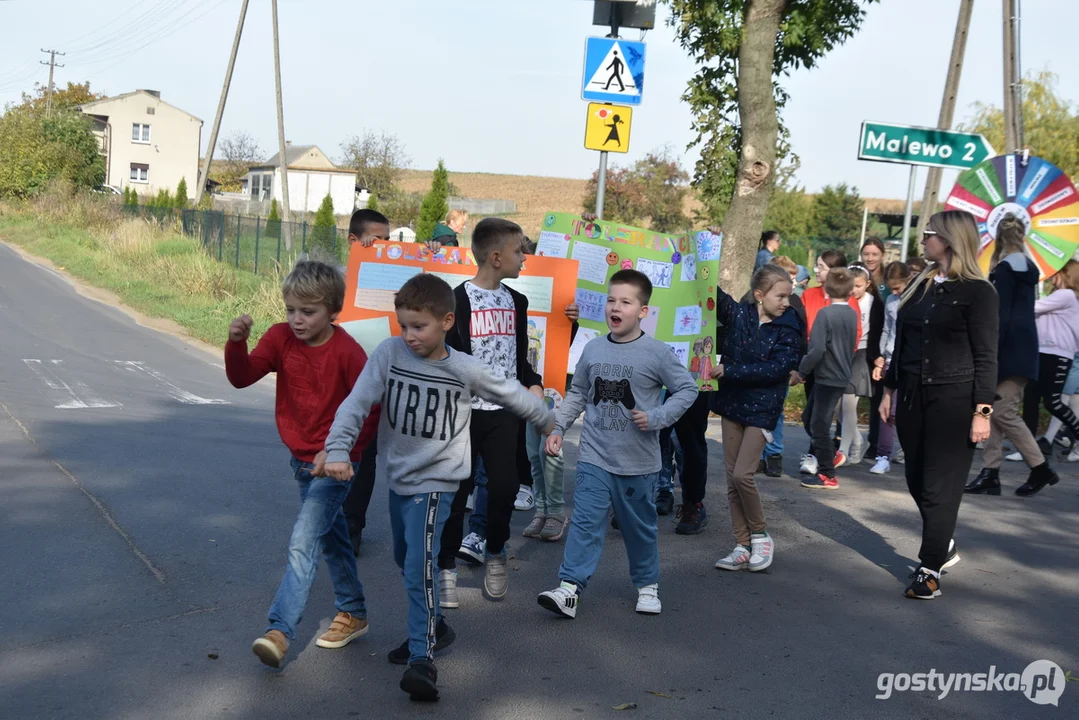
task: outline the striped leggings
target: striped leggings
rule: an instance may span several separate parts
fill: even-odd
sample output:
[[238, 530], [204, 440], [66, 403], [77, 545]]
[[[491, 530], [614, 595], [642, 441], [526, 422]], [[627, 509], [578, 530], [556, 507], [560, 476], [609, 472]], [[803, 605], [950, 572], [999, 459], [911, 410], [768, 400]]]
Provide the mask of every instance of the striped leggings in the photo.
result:
[[1079, 418], [1062, 399], [1062, 391], [1073, 362], [1073, 358], [1044, 353], [1039, 354], [1039, 378], [1038, 385], [1042, 398], [1044, 406], [1049, 413], [1060, 420], [1070, 430], [1074, 437], [1079, 437]]

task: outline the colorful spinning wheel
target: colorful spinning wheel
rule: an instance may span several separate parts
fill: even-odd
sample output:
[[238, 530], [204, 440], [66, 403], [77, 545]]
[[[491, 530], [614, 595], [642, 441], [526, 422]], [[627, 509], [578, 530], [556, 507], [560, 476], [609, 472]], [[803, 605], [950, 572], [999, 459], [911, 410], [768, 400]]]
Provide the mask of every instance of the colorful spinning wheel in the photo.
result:
[[1028, 230], [1027, 239], [1028, 250], [1040, 269], [1043, 280], [1055, 274], [1079, 250], [1079, 193], [1067, 175], [1054, 165], [1039, 157], [1030, 157], [1024, 166], [1021, 156], [1005, 155], [988, 159], [961, 174], [945, 203], [945, 208], [968, 211], [976, 217], [981, 237], [979, 264], [987, 274], [995, 242], [997, 226], [1004, 214], [1013, 213], [1024, 221]]

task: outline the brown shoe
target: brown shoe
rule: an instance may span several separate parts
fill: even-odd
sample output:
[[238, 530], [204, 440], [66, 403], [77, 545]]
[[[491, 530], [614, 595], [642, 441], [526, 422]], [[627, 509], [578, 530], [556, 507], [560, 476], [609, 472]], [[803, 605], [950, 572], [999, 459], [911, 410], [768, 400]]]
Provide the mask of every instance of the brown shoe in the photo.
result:
[[338, 612], [329, 629], [316, 640], [316, 645], [323, 648], [335, 649], [343, 647], [353, 640], [366, 634], [368, 630], [368, 623], [366, 619], [358, 618], [346, 612]]
[[275, 630], [270, 630], [263, 636], [259, 638], [253, 643], [252, 650], [263, 664], [275, 668], [280, 668], [288, 647], [288, 641], [282, 632]]

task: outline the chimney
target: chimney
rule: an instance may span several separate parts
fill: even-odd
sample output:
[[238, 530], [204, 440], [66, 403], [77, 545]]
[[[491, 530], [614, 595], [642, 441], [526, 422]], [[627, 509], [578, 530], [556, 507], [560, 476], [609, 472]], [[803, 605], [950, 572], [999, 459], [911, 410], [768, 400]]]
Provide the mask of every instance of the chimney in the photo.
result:
[[290, 147], [292, 143], [288, 140], [286, 140], [285, 143], [286, 147]]

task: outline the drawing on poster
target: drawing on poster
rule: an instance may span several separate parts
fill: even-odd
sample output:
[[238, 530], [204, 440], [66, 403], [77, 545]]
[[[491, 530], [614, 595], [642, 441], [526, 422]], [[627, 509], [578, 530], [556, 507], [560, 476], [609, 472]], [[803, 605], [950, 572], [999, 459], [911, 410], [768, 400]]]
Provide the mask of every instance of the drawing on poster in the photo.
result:
[[580, 314], [580, 318], [597, 322], [605, 322], [605, 314], [606, 294], [586, 289], [577, 288], [575, 292], [575, 301], [578, 306]]
[[567, 258], [569, 253], [570, 237], [566, 234], [547, 231], [542, 231], [539, 236], [536, 250], [536, 254], [540, 256]]
[[581, 326], [579, 329], [570, 347], [569, 356], [567, 367], [570, 373], [574, 372], [586, 344], [598, 336], [597, 331]]
[[690, 342], [667, 342], [666, 344], [674, 353], [683, 367], [685, 367], [689, 362]]
[[712, 336], [697, 337], [692, 343], [692, 354], [689, 360], [689, 371], [694, 380], [711, 381], [711, 373], [714, 367], [713, 361], [714, 341]]
[[636, 265], [636, 269], [648, 276], [654, 288], [670, 289], [673, 275], [673, 264], [668, 262], [661, 262], [643, 258], [639, 258]]
[[697, 277], [696, 268], [696, 257], [691, 253], [686, 255], [682, 258], [681, 269], [681, 282], [691, 282], [696, 281]]
[[675, 313], [673, 334], [676, 336], [694, 336], [700, 334], [702, 317], [701, 308], [696, 305], [677, 307]]
[[659, 306], [655, 306], [649, 305], [647, 315], [641, 321], [640, 325], [642, 330], [651, 337], [656, 337], [659, 317], [661, 309]]
[[527, 358], [534, 371], [542, 376], [544, 372], [546, 325], [547, 318], [536, 316], [529, 316], [527, 330]]
[[698, 261], [703, 262], [718, 260], [720, 256], [723, 234], [714, 234], [708, 231], [703, 231], [697, 235], [697, 257]]
[[578, 276], [580, 280], [602, 285], [606, 283], [607, 274], [610, 266], [607, 262], [608, 248], [596, 244], [581, 242], [576, 242], [572, 251], [572, 259], [579, 260], [579, 267]]

